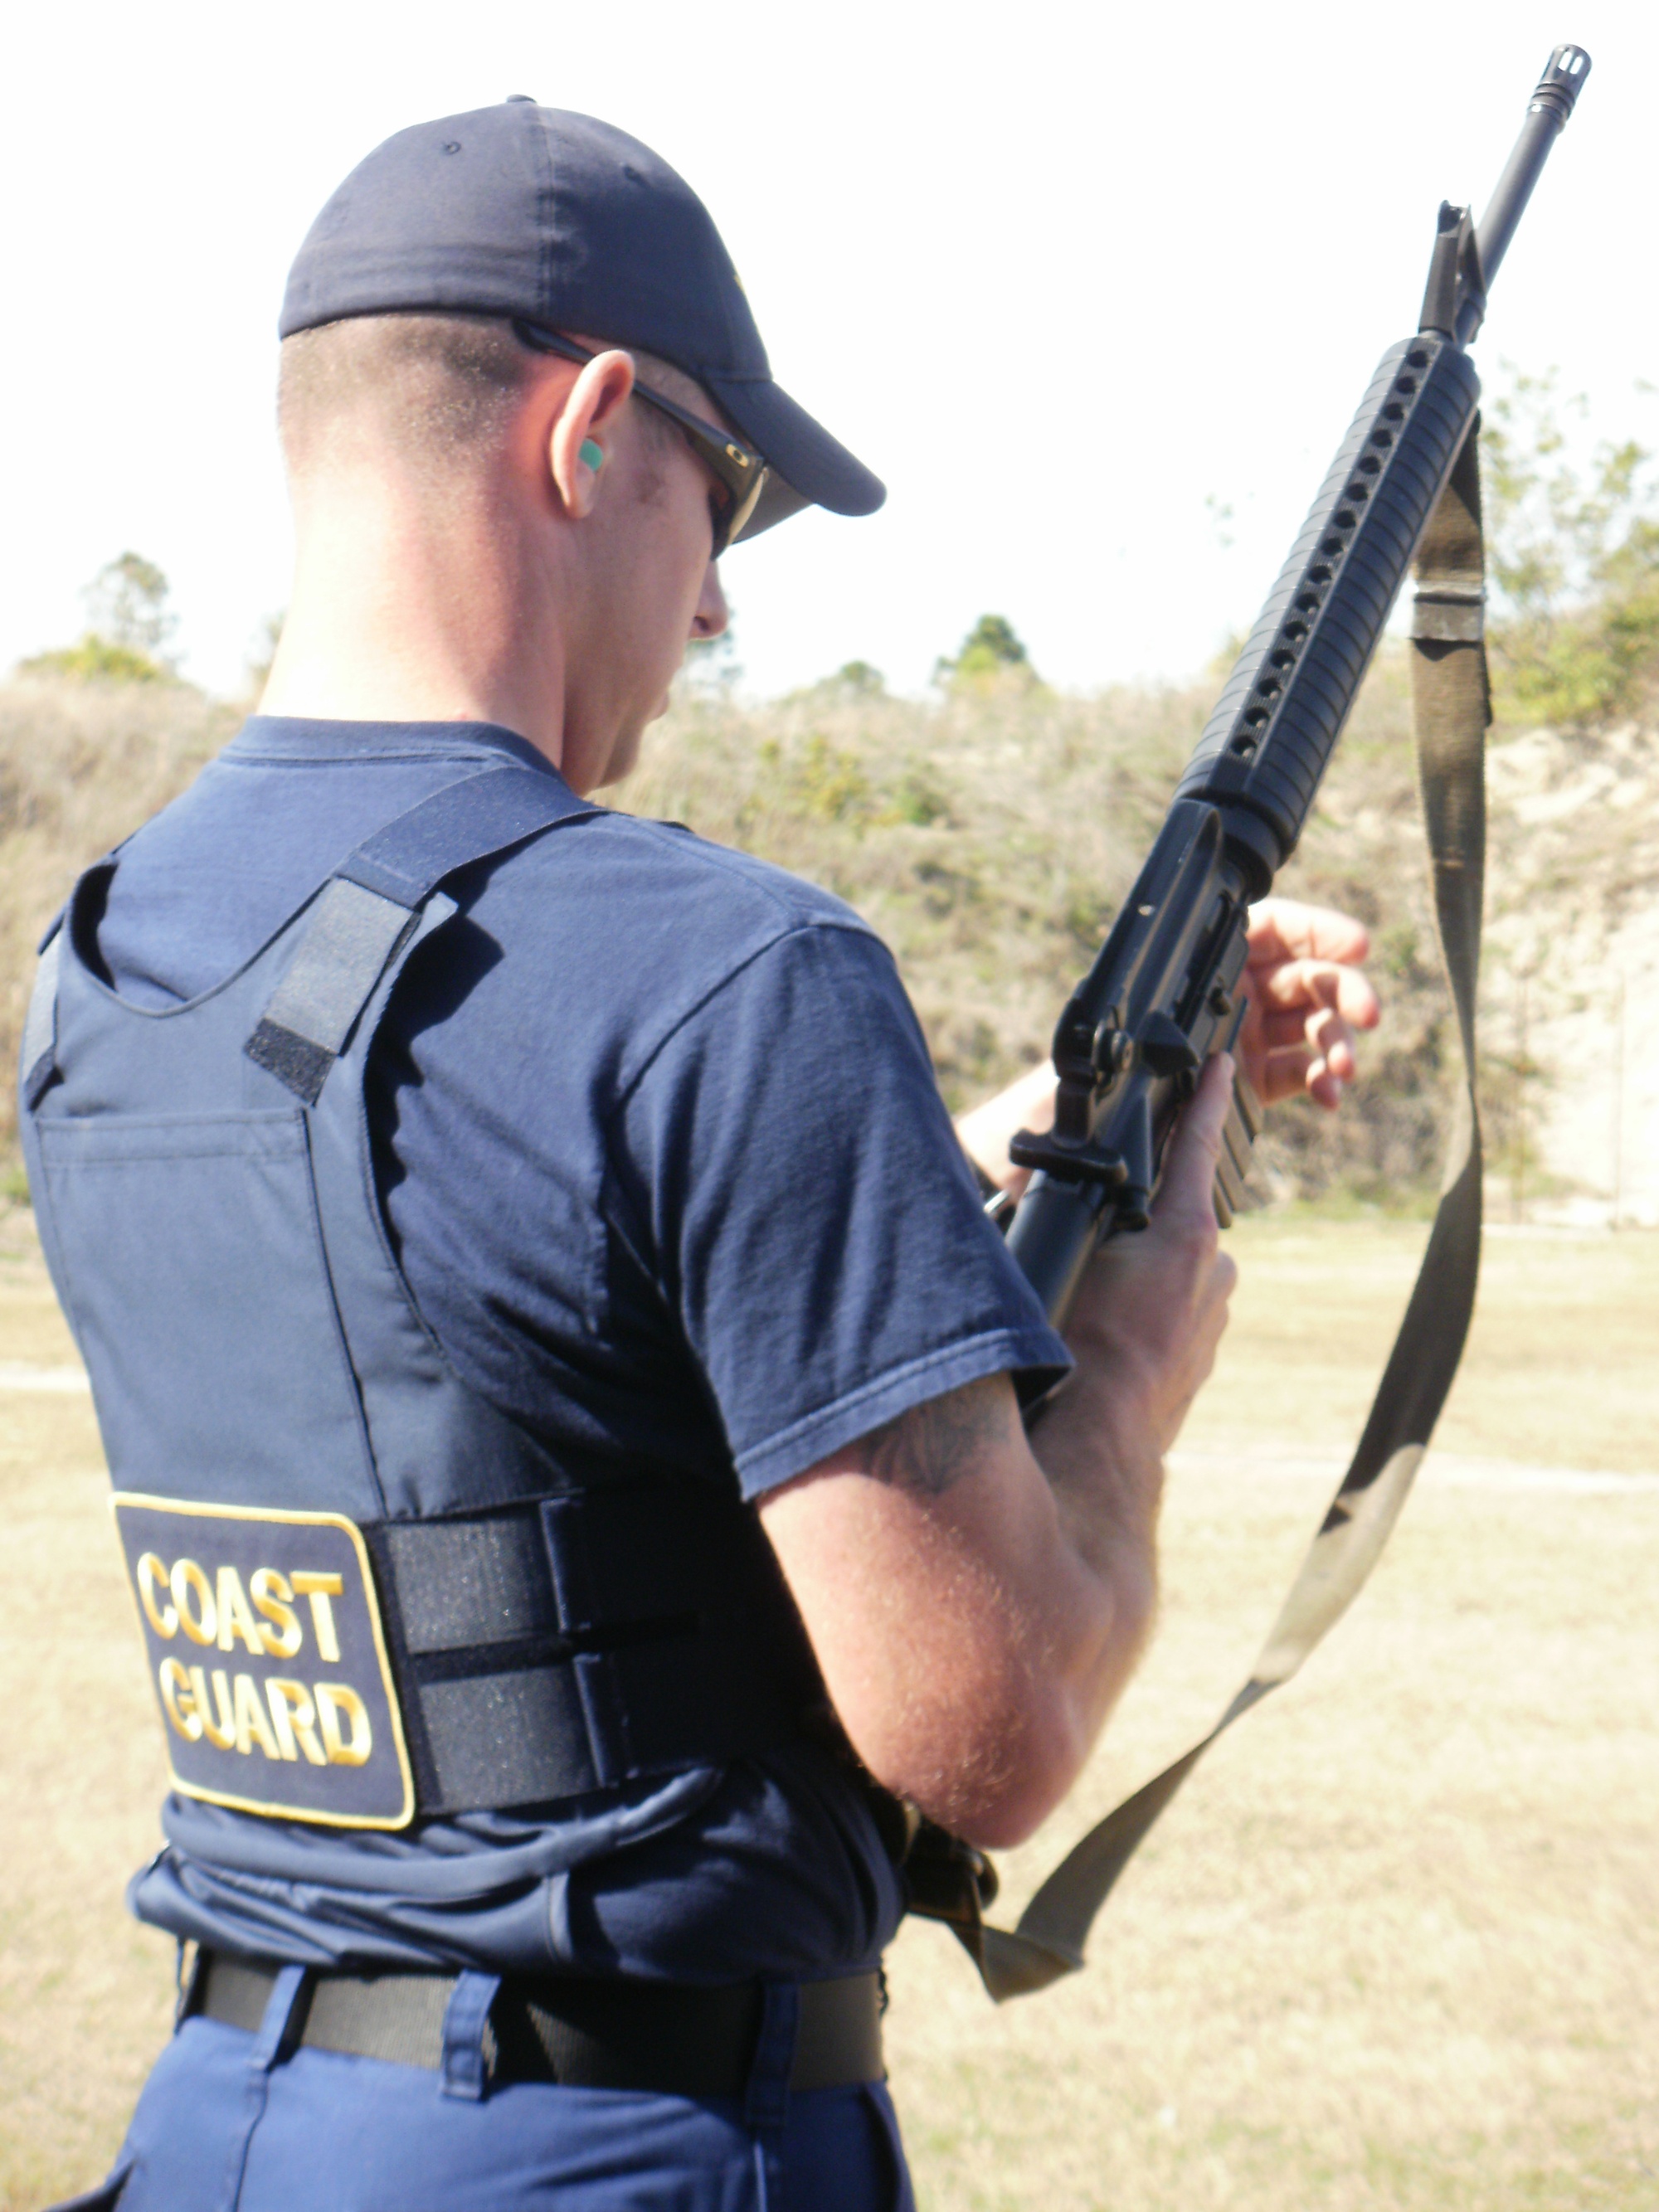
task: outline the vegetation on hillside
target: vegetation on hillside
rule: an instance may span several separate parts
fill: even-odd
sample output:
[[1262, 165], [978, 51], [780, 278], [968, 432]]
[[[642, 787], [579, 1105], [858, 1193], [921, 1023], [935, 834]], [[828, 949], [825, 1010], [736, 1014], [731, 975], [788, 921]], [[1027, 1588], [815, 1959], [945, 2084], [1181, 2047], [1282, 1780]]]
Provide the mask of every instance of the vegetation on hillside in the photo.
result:
[[0, 691], [0, 1054], [8, 1073], [0, 1103], [0, 1174], [12, 1195], [23, 1194], [15, 1153], [15, 1099], [12, 1080], [40, 937], [80, 871], [177, 794], [234, 732], [241, 712], [184, 684], [77, 680], [58, 674], [21, 677]]
[[948, 688], [999, 684], [1016, 677], [1030, 685], [1038, 682], [1025, 646], [1006, 617], [998, 614], [982, 614], [954, 656], [941, 656], [934, 665], [934, 683]]
[[1495, 615], [1492, 633], [1501, 714], [1512, 726], [1601, 726], [1637, 710], [1659, 682], [1659, 481], [1652, 454], [1632, 439], [1601, 441], [1583, 457], [1574, 451], [1572, 428], [1588, 411], [1583, 397], [1562, 402], [1553, 374], [1535, 377], [1512, 373], [1507, 386], [1485, 412], [1483, 471]]
[[[929, 698], [900, 699], [860, 660], [783, 701], [746, 702], [731, 638], [691, 655], [671, 714], [647, 739], [645, 767], [617, 800], [761, 854], [833, 889], [864, 913], [896, 951], [952, 1105], [967, 1104], [1042, 1056], [1058, 1007], [1093, 952], [1153, 832], [1224, 669], [1197, 685], [1060, 695], [1041, 682], [1008, 620], [987, 614], [939, 667]], [[15, 1055], [34, 940], [78, 869], [173, 795], [232, 731], [240, 713], [177, 680], [165, 655], [173, 625], [160, 570], [131, 552], [108, 566], [88, 592], [92, 626], [79, 645], [27, 663], [0, 702], [0, 1055]], [[1344, 1190], [1371, 1201], [1414, 1200], [1433, 1184], [1453, 1061], [1418, 823], [1405, 648], [1388, 644], [1371, 674], [1283, 890], [1346, 907], [1369, 924], [1389, 1015], [1349, 1109], [1334, 1121], [1310, 1109], [1277, 1115], [1261, 1155], [1264, 1188], [1281, 1196]], [[1611, 723], [1641, 713], [1659, 678], [1659, 503], [1645, 452], [1626, 442], [1574, 465], [1550, 383], [1520, 378], [1488, 413], [1486, 475], [1496, 602], [1492, 653], [1499, 738], [1551, 715], [1593, 772]], [[1625, 896], [1647, 864], [1636, 822], [1590, 811], [1591, 828], [1527, 828], [1498, 816], [1491, 885], [1499, 957], [1518, 973], [1540, 965], [1539, 915], [1565, 915], [1564, 889], [1590, 862], [1598, 894]], [[1540, 1078], [1522, 1050], [1494, 1050], [1485, 1069], [1494, 1151], [1523, 1144], [1521, 1086]], [[9, 1085], [0, 1144], [12, 1141]]]
[[21, 664], [20, 675], [126, 684], [176, 681], [176, 670], [166, 650], [178, 624], [168, 606], [169, 586], [162, 570], [140, 555], [129, 550], [106, 565], [83, 594], [90, 620], [76, 644], [45, 652]]
[[[829, 887], [864, 913], [894, 951], [928, 1036], [946, 1099], [964, 1106], [1042, 1058], [1062, 1000], [1093, 955], [1158, 823], [1207, 711], [1213, 687], [1112, 690], [1085, 698], [1050, 692], [1012, 670], [1003, 680], [953, 684], [933, 703], [866, 696], [833, 679], [786, 700], [754, 708], [728, 696], [687, 696], [651, 737], [643, 769], [621, 796], [629, 808], [685, 822], [705, 836], [757, 852]], [[1388, 651], [1371, 675], [1298, 857], [1282, 881], [1288, 892], [1346, 906], [1371, 927], [1390, 1013], [1385, 1032], [1367, 1048], [1368, 1079], [1335, 1121], [1310, 1109], [1279, 1115], [1262, 1154], [1264, 1188], [1279, 1195], [1315, 1195], [1339, 1186], [1370, 1200], [1416, 1200], [1437, 1174], [1449, 1042], [1418, 821], [1404, 654]]]

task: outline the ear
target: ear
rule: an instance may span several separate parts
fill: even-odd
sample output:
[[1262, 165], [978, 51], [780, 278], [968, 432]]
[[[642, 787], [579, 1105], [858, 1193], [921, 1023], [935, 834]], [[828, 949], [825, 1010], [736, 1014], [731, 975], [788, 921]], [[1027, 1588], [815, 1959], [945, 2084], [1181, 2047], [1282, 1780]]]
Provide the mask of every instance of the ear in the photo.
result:
[[[549, 469], [564, 509], [570, 517], [580, 520], [592, 513], [596, 503], [600, 472], [613, 447], [617, 419], [634, 387], [635, 369], [630, 355], [615, 349], [602, 353], [584, 367], [569, 390], [551, 428], [549, 443]], [[593, 448], [601, 457], [595, 464]]]

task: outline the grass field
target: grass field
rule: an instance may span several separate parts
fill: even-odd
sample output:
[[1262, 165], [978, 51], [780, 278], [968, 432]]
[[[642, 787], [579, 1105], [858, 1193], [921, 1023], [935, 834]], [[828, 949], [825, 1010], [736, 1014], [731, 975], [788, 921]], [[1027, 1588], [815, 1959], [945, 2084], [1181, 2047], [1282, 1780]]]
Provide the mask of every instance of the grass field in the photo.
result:
[[[1206, 2212], [1386, 2207], [1447, 2212], [1659, 2205], [1659, 1237], [1571, 1238], [1522, 1231], [1491, 1240], [1476, 1334], [1440, 1443], [1373, 1585], [1302, 1678], [1224, 1741], [1154, 1833], [1102, 1922], [1086, 1976], [996, 2013], [942, 1929], [908, 1927], [892, 1955], [891, 2068], [927, 2212]], [[9, 1601], [0, 1614], [0, 1765], [9, 1801], [0, 1898], [0, 2208], [21, 2212], [98, 2174], [169, 2020], [171, 1950], [124, 1915], [120, 1886], [155, 1844], [161, 1748], [110, 1536], [97, 1439], [86, 1396], [18, 1370], [64, 1369], [73, 1358], [29, 1243], [25, 1214], [0, 1225], [0, 1437]], [[1169, 1497], [1164, 1619], [1149, 1662], [1071, 1805], [1004, 1870], [1014, 1903], [1074, 1833], [1206, 1725], [1244, 1674], [1336, 1476], [1407, 1287], [1421, 1227], [1256, 1217], [1234, 1233], [1244, 1272], [1221, 1370], [1183, 1438]]]

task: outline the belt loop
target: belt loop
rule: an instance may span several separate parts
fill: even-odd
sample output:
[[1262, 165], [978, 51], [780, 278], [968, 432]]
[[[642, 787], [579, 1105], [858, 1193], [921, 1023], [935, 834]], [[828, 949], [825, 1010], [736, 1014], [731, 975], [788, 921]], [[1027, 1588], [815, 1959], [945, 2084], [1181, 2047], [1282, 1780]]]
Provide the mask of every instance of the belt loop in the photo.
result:
[[178, 1940], [175, 1972], [176, 1990], [173, 2025], [175, 2033], [198, 2008], [205, 1977], [205, 1950], [201, 1944], [180, 1936]]
[[304, 2014], [297, 2003], [307, 1978], [307, 1968], [289, 1963], [278, 1970], [248, 2059], [251, 2069], [264, 2075], [289, 2056], [303, 2025]]
[[757, 2132], [781, 2133], [787, 2121], [790, 2080], [794, 2063], [799, 2016], [799, 1988], [795, 1983], [769, 1983], [763, 1985], [763, 2016], [745, 2094], [744, 2124]]
[[233, 2207], [240, 2203], [249, 2147], [266, 2106], [271, 2070], [290, 2054], [303, 2027], [307, 2008], [301, 2001], [309, 1979], [309, 1970], [297, 1964], [282, 1966], [275, 1977], [259, 2028], [250, 2051], [240, 2126], [233, 2133], [228, 2171], [221, 2197], [214, 2200]]
[[500, 1987], [500, 1977], [467, 1971], [460, 1973], [446, 2006], [442, 2034], [441, 2094], [476, 2101], [483, 2098], [487, 2072], [485, 2042], [490, 2009]]

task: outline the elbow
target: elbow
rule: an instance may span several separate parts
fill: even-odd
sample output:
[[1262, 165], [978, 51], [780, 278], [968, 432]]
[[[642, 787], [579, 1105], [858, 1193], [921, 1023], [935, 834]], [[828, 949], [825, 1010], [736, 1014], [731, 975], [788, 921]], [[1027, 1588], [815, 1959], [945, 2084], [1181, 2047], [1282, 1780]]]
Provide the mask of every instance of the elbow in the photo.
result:
[[1039, 1716], [1029, 1714], [1016, 1741], [1006, 1743], [1000, 1771], [985, 1776], [986, 1787], [957, 1792], [957, 1817], [945, 1824], [965, 1841], [984, 1850], [1009, 1850], [1025, 1842], [1068, 1795], [1087, 1758], [1093, 1737], [1075, 1711], [1056, 1711]]
[[1027, 1839], [1065, 1797], [1085, 1760], [1093, 1735], [1075, 1700], [1048, 1687], [1024, 1698], [1014, 1710], [956, 1710], [929, 1731], [857, 1747], [876, 1779], [947, 1831], [982, 1849], [1009, 1849]]
[[978, 1693], [931, 1705], [925, 1726], [914, 1703], [906, 1717], [911, 1725], [892, 1732], [872, 1731], [878, 1740], [858, 1747], [878, 1780], [947, 1830], [981, 1849], [1008, 1850], [1026, 1841], [1071, 1792], [1144, 1647], [1155, 1612], [1155, 1581], [1150, 1573], [1122, 1577], [1097, 1638], [1075, 1654], [1071, 1667], [1039, 1672], [1027, 1666], [1012, 1666], [998, 1680], [979, 1681]]

